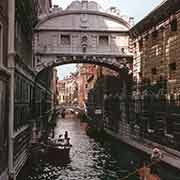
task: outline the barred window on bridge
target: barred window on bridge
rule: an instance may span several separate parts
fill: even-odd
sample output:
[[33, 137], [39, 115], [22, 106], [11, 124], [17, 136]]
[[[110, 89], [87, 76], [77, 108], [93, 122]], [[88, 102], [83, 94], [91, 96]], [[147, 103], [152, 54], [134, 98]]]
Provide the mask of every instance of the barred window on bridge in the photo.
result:
[[71, 42], [70, 35], [61, 35], [61, 44], [64, 45], [70, 45], [71, 44], [70, 40]]
[[100, 35], [99, 38], [99, 45], [102, 46], [108, 46], [109, 42], [109, 37], [106, 35]]

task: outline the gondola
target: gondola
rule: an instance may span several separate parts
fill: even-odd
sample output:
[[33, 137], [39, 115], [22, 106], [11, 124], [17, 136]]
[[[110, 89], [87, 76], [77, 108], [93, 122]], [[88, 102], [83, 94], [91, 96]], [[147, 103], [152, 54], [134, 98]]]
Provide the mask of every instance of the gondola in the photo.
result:
[[54, 139], [48, 138], [48, 141], [46, 145], [45, 146], [46, 157], [51, 160], [58, 162], [60, 162], [69, 161], [70, 157], [70, 150], [72, 146], [69, 142], [70, 138], [64, 139]]

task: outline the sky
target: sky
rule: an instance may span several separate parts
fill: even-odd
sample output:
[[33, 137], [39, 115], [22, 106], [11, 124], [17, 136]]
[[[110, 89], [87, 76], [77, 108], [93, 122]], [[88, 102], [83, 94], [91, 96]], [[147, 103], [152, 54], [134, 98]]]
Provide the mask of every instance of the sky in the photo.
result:
[[[163, 1], [164, 0], [93, 0], [99, 3], [103, 9], [106, 9], [112, 6], [116, 6], [120, 11], [122, 15], [126, 15], [129, 17], [134, 17], [136, 23], [142, 19], [144, 17], [153, 9]], [[62, 79], [70, 73], [70, 72], [75, 71], [75, 65], [71, 64], [70, 65], [66, 65], [60, 66], [56, 69], [58, 69], [58, 76]], [[58, 5], [64, 9], [65, 8], [74, 0], [52, 0], [53, 4], [54, 5]]]

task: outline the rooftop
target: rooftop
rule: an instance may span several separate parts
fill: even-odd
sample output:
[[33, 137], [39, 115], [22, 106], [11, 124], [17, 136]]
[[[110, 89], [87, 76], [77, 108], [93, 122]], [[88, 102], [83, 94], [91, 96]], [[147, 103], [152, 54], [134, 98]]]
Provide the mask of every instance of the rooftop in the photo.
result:
[[173, 15], [178, 11], [180, 10], [180, 0], [165, 0], [158, 6], [154, 9], [146, 16], [134, 26], [132, 27], [130, 31], [132, 36], [135, 37], [153, 27], [159, 24], [167, 19], [172, 15]]

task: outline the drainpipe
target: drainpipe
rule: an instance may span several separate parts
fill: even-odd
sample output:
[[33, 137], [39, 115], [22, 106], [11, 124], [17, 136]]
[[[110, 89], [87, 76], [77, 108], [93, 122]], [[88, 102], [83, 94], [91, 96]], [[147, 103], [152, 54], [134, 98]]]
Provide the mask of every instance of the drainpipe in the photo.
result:
[[15, 36], [14, 38], [15, 32], [15, 0], [8, 0], [8, 19], [9, 23], [8, 36], [8, 67], [10, 71], [10, 78], [9, 89], [10, 93], [9, 100], [9, 138], [9, 144], [8, 161], [9, 179], [15, 179], [15, 175], [13, 161], [14, 137], [13, 139], [14, 131], [14, 79], [15, 81], [14, 77], [15, 59], [15, 45], [14, 47], [15, 40]]

